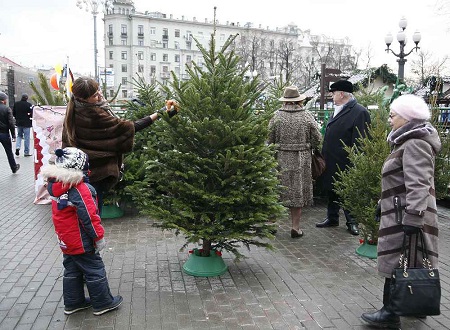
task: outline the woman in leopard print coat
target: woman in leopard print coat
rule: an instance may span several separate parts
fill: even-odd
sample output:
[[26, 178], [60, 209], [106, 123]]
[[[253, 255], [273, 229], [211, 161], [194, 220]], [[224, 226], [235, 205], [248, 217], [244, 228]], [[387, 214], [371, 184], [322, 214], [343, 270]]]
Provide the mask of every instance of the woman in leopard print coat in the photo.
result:
[[322, 138], [318, 124], [311, 113], [303, 108], [303, 103], [306, 98], [305, 94], [301, 96], [295, 86], [288, 86], [284, 92], [284, 97], [278, 99], [284, 102], [283, 106], [274, 115], [269, 124], [270, 132], [268, 142], [276, 144], [277, 154], [277, 158], [279, 165], [281, 184], [285, 187], [281, 195], [281, 200], [285, 206], [289, 208], [292, 223], [291, 238], [301, 237], [304, 233], [300, 229], [300, 222], [302, 207], [313, 204], [313, 183], [311, 169], [311, 163], [312, 149], [318, 147]]

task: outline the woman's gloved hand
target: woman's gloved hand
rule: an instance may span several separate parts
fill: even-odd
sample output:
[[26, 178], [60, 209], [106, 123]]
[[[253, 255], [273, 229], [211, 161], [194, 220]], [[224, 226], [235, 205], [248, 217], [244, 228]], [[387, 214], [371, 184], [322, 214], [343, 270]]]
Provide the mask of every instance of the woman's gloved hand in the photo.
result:
[[403, 230], [405, 234], [409, 236], [415, 234], [419, 233], [420, 228], [418, 227], [407, 225], [403, 225]]
[[169, 117], [170, 118], [174, 116], [178, 113], [179, 109], [179, 107], [178, 103], [174, 100], [166, 100], [166, 106]]
[[381, 201], [378, 201], [375, 213], [375, 220], [376, 222], [380, 222], [381, 218]]

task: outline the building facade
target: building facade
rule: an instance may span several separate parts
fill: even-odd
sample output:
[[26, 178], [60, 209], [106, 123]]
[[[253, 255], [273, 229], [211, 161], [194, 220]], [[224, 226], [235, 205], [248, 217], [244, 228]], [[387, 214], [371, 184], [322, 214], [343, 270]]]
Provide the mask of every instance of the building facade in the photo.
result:
[[113, 8], [107, 11], [104, 16], [105, 64], [99, 71], [99, 80], [106, 85], [108, 97], [112, 97], [119, 90], [117, 100], [128, 100], [134, 98], [133, 78], [139, 76], [149, 83], [159, 82], [165, 85], [172, 79], [172, 73], [182, 80], [188, 79], [185, 68], [194, 62], [201, 68], [204, 64], [203, 58], [195, 40], [205, 49], [209, 49], [211, 34], [215, 33], [216, 49], [220, 49], [230, 37], [239, 34], [232, 45], [242, 60], [242, 66], [247, 66], [252, 75], [258, 74], [263, 80], [285, 75], [286, 80], [296, 83], [293, 77], [300, 72], [311, 75], [330, 49], [339, 50], [341, 56], [350, 57], [351, 46], [348, 40], [336, 40], [323, 36], [311, 35], [309, 30], [302, 31], [293, 23], [275, 30], [260, 26], [254, 28], [251, 23], [222, 22], [205, 19], [201, 20], [195, 17], [189, 20], [184, 17], [178, 18], [158, 12], [137, 12], [131, 0], [113, 1]]

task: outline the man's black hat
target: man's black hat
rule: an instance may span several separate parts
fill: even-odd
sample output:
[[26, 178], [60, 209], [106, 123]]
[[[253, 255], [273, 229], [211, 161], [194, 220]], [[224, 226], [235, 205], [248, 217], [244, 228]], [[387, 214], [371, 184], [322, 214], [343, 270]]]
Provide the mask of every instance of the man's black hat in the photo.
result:
[[337, 91], [341, 91], [351, 93], [353, 93], [353, 84], [350, 82], [346, 80], [340, 80], [330, 85], [329, 91], [332, 92]]

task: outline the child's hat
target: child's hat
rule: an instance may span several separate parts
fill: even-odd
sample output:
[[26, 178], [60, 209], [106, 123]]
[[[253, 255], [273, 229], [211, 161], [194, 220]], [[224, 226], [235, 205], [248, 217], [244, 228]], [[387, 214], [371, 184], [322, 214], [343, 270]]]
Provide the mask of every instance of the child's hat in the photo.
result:
[[79, 149], [74, 147], [67, 147], [63, 149], [56, 149], [55, 152], [56, 158], [55, 163], [57, 167], [69, 169], [84, 170], [82, 171], [88, 170], [88, 157], [86, 153]]

